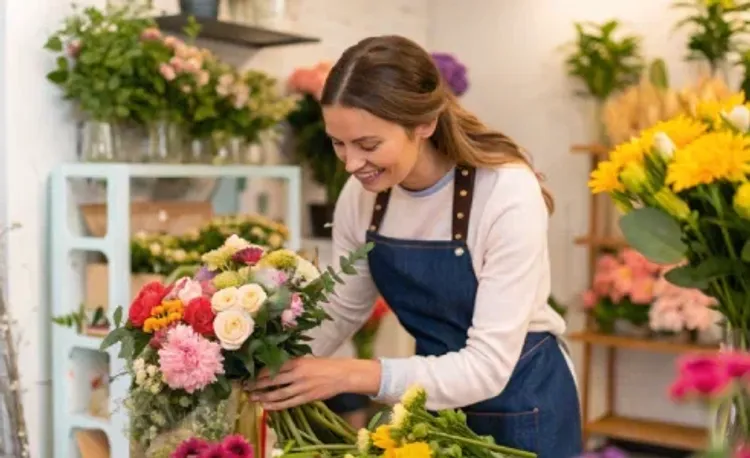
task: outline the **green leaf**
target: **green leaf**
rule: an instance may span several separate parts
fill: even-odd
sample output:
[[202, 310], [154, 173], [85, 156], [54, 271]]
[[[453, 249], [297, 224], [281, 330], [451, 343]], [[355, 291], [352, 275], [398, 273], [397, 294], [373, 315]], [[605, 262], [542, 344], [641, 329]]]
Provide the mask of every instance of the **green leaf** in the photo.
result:
[[750, 240], [746, 241], [742, 249], [741, 254], [741, 259], [746, 262], [750, 262]]
[[113, 345], [119, 342], [128, 335], [128, 330], [124, 327], [120, 327], [110, 332], [102, 341], [100, 345], [100, 350], [103, 351], [107, 349]]
[[272, 375], [276, 375], [282, 366], [289, 358], [289, 356], [287, 352], [277, 346], [271, 345], [264, 345], [257, 351], [257, 359], [265, 365], [270, 370]]
[[357, 271], [356, 270], [352, 265], [352, 264], [349, 259], [348, 259], [343, 256], [341, 256], [339, 262], [340, 260], [340, 264], [341, 270], [344, 274], [351, 275], [356, 275]]
[[68, 79], [69, 72], [65, 70], [56, 70], [51, 72], [46, 75], [47, 79], [53, 83], [57, 84], [61, 84], [65, 83]]
[[118, 357], [127, 360], [129, 360], [133, 358], [135, 350], [135, 344], [133, 336], [127, 333], [121, 340], [121, 345]]
[[720, 278], [732, 275], [742, 276], [746, 275], [747, 267], [739, 261], [734, 261], [729, 258], [713, 256], [700, 262], [689, 265], [680, 266], [672, 269], [665, 275], [666, 279], [675, 285], [686, 288], [696, 288], [702, 290], [707, 289], [711, 281]]
[[[344, 284], [345, 283], [330, 265], [326, 268], [327, 272], [333, 280], [340, 284]], [[343, 267], [342, 270], [343, 272]]]
[[683, 232], [678, 222], [668, 214], [656, 208], [645, 207], [645, 208], [636, 209], [620, 218], [620, 227], [629, 245], [653, 262], [660, 264], [674, 264], [683, 260], [688, 248], [682, 240]]
[[123, 309], [122, 306], [118, 306], [115, 310], [113, 314], [113, 320], [115, 328], [119, 328], [122, 322]]
[[44, 46], [45, 49], [55, 52], [61, 52], [63, 48], [63, 44], [61, 39], [56, 34], [48, 39]]

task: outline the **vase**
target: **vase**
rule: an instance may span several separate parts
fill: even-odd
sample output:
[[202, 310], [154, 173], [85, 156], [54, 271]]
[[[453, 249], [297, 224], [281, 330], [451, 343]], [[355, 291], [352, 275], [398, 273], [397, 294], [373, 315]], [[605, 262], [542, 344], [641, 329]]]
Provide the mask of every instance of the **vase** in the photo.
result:
[[261, 27], [272, 29], [283, 29], [284, 21], [286, 17], [286, 0], [250, 0], [252, 5], [252, 15], [254, 24]]
[[[733, 446], [746, 443], [750, 440], [750, 392], [745, 388], [728, 397], [716, 407], [716, 417], [711, 429], [712, 437], [720, 436]], [[720, 351], [731, 351], [746, 352], [750, 351], [750, 331], [726, 327]]]
[[219, 4], [219, 0], [179, 0], [180, 12], [185, 15], [191, 15], [196, 17], [211, 18], [215, 19], [218, 18]]
[[244, 139], [237, 137], [231, 137], [217, 141], [216, 146], [216, 156], [214, 162], [215, 163], [223, 165], [228, 164], [244, 164], [245, 152], [248, 145]]
[[148, 140], [144, 156], [144, 162], [161, 163], [181, 163], [183, 159], [183, 150], [184, 146], [183, 137], [183, 131], [177, 123], [165, 120], [157, 120], [148, 124]]
[[121, 161], [122, 147], [118, 127], [115, 123], [104, 121], [88, 120], [83, 123], [81, 130], [81, 149], [80, 154], [82, 162], [116, 162]]
[[185, 150], [186, 153], [185, 162], [195, 164], [212, 164], [216, 155], [213, 141], [209, 138], [192, 138], [187, 143]]

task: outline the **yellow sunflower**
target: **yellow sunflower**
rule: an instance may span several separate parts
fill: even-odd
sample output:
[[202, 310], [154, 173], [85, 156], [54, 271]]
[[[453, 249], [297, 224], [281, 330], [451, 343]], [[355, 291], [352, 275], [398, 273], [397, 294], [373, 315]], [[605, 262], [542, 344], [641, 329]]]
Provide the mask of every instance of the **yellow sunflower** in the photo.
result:
[[642, 162], [644, 155], [647, 150], [646, 145], [643, 141], [643, 138], [634, 138], [617, 146], [610, 154], [610, 161], [620, 167], [632, 162]]
[[432, 452], [428, 444], [423, 442], [416, 442], [407, 444], [399, 448], [395, 449], [395, 458], [431, 458]]
[[698, 119], [708, 123], [715, 129], [720, 129], [724, 127], [724, 121], [721, 117], [722, 113], [728, 113], [736, 106], [745, 104], [745, 96], [743, 92], [739, 92], [721, 100], [709, 100], [699, 103], [696, 109], [696, 116]]
[[380, 425], [372, 434], [372, 443], [377, 447], [386, 451], [390, 450], [395, 449], [398, 444], [391, 436], [391, 427], [388, 425]]
[[599, 163], [597, 168], [591, 173], [590, 180], [588, 184], [594, 194], [603, 193], [610, 193], [616, 191], [624, 191], [624, 187], [619, 178], [621, 166], [612, 161], [603, 161]]
[[702, 184], [709, 184], [718, 180], [741, 181], [745, 179], [746, 174], [750, 169], [750, 139], [728, 131], [721, 131], [707, 134], [676, 152], [672, 163], [668, 165], [666, 181], [676, 193]]

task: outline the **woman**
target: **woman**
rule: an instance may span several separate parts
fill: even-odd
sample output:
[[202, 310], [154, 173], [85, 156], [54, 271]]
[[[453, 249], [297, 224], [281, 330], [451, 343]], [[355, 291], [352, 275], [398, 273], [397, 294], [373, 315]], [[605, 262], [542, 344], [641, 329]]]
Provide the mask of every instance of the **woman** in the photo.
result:
[[557, 339], [566, 330], [564, 320], [546, 303], [551, 289], [547, 241], [548, 214], [552, 209], [552, 198], [542, 186], [522, 150], [506, 136], [492, 130], [462, 108], [447, 87], [427, 52], [411, 41], [398, 36], [368, 38], [347, 50], [330, 72], [321, 99], [327, 131], [338, 155], [352, 175], [337, 202], [334, 220], [334, 250], [342, 255], [370, 241], [375, 243], [366, 263], [338, 289], [326, 308], [333, 319], [314, 333], [313, 352], [319, 358], [330, 354], [365, 321], [378, 290], [416, 341], [416, 356], [400, 359], [366, 360], [305, 358], [289, 362], [276, 377], [261, 376], [254, 396], [270, 410], [282, 409], [343, 393], [362, 393], [393, 403], [414, 383], [427, 389], [429, 409], [462, 408], [467, 414], [469, 426], [480, 435], [492, 435], [498, 443], [535, 452], [541, 458], [571, 458], [582, 450], [579, 404], [573, 373]]

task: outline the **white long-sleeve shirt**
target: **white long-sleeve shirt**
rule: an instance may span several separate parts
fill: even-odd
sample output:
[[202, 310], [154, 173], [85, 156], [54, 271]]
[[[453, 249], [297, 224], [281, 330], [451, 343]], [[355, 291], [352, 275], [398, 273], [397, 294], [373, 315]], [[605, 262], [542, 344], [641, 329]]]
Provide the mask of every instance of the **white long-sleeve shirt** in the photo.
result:
[[[377, 398], [385, 402], [396, 402], [411, 385], [418, 384], [427, 389], [429, 409], [460, 408], [494, 397], [504, 389], [518, 360], [527, 332], [548, 331], [558, 336], [565, 332], [565, 322], [548, 304], [550, 289], [550, 270], [547, 235], [548, 215], [537, 179], [532, 171], [522, 166], [506, 166], [501, 168], [477, 170], [467, 242], [478, 284], [473, 320], [465, 347], [459, 351], [437, 356], [381, 359], [381, 386]], [[450, 240], [452, 227], [453, 175], [453, 170], [431, 188], [416, 193], [395, 186], [379, 232], [384, 236], [400, 239], [421, 240]], [[311, 333], [313, 353], [318, 356], [329, 355], [364, 323], [378, 294], [365, 260], [357, 264], [358, 275], [345, 277], [345, 285], [339, 285], [325, 308], [333, 319]], [[365, 244], [376, 194], [366, 191], [355, 178], [347, 182], [337, 203], [333, 227], [334, 261]]]

